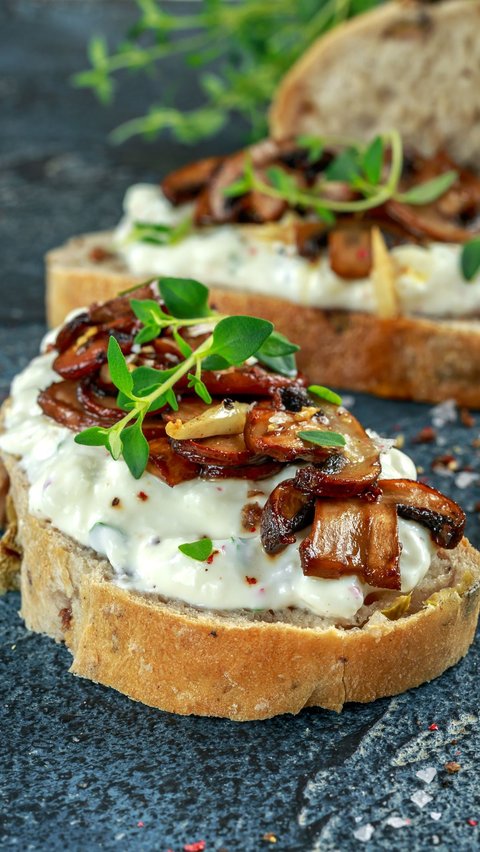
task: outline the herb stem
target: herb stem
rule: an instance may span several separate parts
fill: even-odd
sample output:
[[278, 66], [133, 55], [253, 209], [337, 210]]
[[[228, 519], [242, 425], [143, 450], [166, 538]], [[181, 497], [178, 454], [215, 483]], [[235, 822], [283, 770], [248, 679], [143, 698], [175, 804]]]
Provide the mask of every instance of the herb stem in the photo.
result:
[[193, 351], [191, 355], [183, 361], [174, 373], [153, 391], [149, 394], [143, 397], [136, 397], [139, 401], [148, 403], [148, 408], [155, 401], [176, 384], [179, 379], [187, 373], [207, 354], [211, 347], [213, 342], [213, 335], [210, 335], [197, 349]]

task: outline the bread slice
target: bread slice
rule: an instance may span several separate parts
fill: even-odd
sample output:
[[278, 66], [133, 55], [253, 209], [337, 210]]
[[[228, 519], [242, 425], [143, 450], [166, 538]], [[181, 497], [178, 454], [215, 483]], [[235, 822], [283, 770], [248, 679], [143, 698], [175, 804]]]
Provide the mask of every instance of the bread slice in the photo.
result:
[[346, 702], [368, 702], [377, 698], [398, 693], [436, 677], [466, 654], [474, 635], [480, 604], [480, 554], [465, 540], [453, 551], [440, 551], [428, 576], [414, 593], [413, 613], [391, 621], [377, 610], [362, 627], [338, 628], [327, 620], [295, 609], [271, 614], [206, 611], [186, 604], [123, 590], [113, 583], [109, 563], [28, 512], [28, 484], [17, 460], [7, 455], [4, 459], [10, 476], [11, 492], [19, 519], [18, 536], [23, 553], [21, 572], [22, 614], [28, 628], [65, 642], [73, 655], [71, 672], [114, 688], [140, 702], [171, 712], [225, 717], [238, 721], [261, 719], [284, 713], [297, 713], [307, 705], [340, 711]]
[[445, 2], [391, 2], [345, 23], [317, 40], [304, 56], [293, 66], [279, 86], [270, 113], [270, 134], [279, 139], [302, 133], [347, 135], [367, 139], [393, 128], [400, 130], [405, 143], [428, 156], [444, 146], [458, 163], [477, 165], [480, 146], [479, 98], [480, 86], [480, 0], [445, 0]]
[[[432, 402], [455, 398], [461, 406], [480, 408], [480, 323], [476, 320], [438, 320], [403, 316], [384, 320], [372, 314], [295, 306], [281, 298], [212, 287], [212, 302], [221, 312], [257, 315], [271, 320], [279, 330], [302, 347], [298, 355], [299, 367], [318, 383], [394, 398], [407, 398]], [[58, 325], [70, 310], [91, 302], [107, 300], [140, 280], [130, 273], [122, 260], [112, 252], [112, 235], [108, 231], [74, 238], [47, 255], [47, 310], [50, 324]]]

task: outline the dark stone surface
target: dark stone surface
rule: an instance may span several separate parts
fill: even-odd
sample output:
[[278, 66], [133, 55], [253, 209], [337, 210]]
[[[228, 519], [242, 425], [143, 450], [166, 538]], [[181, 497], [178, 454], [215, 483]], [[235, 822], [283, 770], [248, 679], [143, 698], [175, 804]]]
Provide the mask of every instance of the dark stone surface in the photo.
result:
[[[140, 852], [181, 852], [185, 844], [205, 840], [207, 850], [313, 850], [412, 850], [433, 848], [466, 852], [479, 848], [479, 828], [467, 823], [480, 817], [476, 764], [480, 743], [477, 728], [479, 642], [466, 659], [435, 682], [396, 698], [348, 708], [340, 715], [313, 710], [269, 721], [241, 725], [222, 721], [171, 716], [134, 703], [122, 695], [68, 675], [69, 653], [48, 639], [28, 633], [17, 615], [19, 597], [12, 593], [0, 600], [1, 753], [2, 765], [0, 847], [6, 850], [134, 850]], [[34, 355], [43, 331], [43, 252], [76, 232], [110, 226], [117, 220], [124, 188], [136, 178], [152, 178], [192, 155], [168, 141], [150, 146], [137, 143], [112, 150], [104, 139], [109, 128], [140, 112], [159, 82], [130, 81], [124, 97], [106, 112], [87, 93], [70, 90], [67, 76], [83, 66], [86, 35], [101, 30], [121, 34], [133, 15], [131, 2], [5, 1], [0, 6], [0, 137], [0, 251], [2, 302], [0, 321], [0, 394], [5, 395], [12, 375]], [[432, 420], [429, 406], [392, 403], [357, 395], [353, 411], [366, 423], [386, 435], [404, 434], [406, 447], [431, 481], [470, 509], [468, 534], [480, 545], [475, 503], [480, 497], [478, 482], [459, 489], [458, 472], [441, 476], [430, 471], [432, 458], [452, 450], [461, 468], [480, 470], [479, 450], [471, 447], [480, 427], [466, 428], [457, 420], [440, 431], [437, 445], [413, 445], [411, 439]], [[225, 151], [239, 143], [239, 128], [232, 125], [214, 147]], [[369, 842], [363, 843], [352, 833], [368, 823], [375, 829]], [[416, 777], [417, 770], [434, 767], [438, 773], [429, 785]], [[422, 809], [409, 798], [420, 789], [433, 797]], [[386, 823], [393, 815], [411, 819], [410, 825], [397, 829]], [[462, 764], [459, 773], [449, 776], [443, 765], [452, 759]], [[184, 99], [192, 95], [183, 81]]]

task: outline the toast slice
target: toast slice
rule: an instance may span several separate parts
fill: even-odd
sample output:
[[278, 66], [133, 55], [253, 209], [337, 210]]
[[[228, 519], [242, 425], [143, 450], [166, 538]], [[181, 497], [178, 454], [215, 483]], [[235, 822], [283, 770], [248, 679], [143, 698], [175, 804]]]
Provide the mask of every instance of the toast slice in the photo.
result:
[[279, 139], [302, 133], [338, 134], [366, 139], [395, 127], [401, 131], [405, 144], [428, 156], [444, 146], [457, 162], [477, 166], [480, 147], [480, 125], [478, 118], [480, 83], [480, 0], [446, 0], [438, 3], [414, 2], [391, 2], [342, 24], [317, 40], [307, 52], [289, 71], [278, 88], [270, 113], [270, 130], [273, 137]]
[[[213, 302], [221, 312], [256, 315], [271, 320], [279, 330], [302, 347], [298, 357], [299, 367], [315, 381], [356, 391], [365, 391], [379, 396], [437, 402], [453, 397], [461, 406], [480, 408], [480, 323], [476, 320], [440, 320], [406, 316], [384, 319], [372, 314], [298, 306], [280, 298], [215, 287], [211, 289]], [[69, 311], [91, 302], [107, 300], [138, 282], [112, 248], [112, 234], [107, 231], [73, 238], [63, 246], [50, 252], [47, 257], [47, 312], [50, 325], [58, 325]], [[187, 257], [185, 275], [190, 272]]]
[[397, 694], [436, 677], [466, 654], [474, 636], [480, 604], [480, 554], [464, 539], [454, 551], [439, 551], [427, 576], [415, 591], [414, 613], [392, 620], [376, 610], [362, 627], [339, 628], [325, 619], [295, 609], [266, 615], [260, 613], [210, 611], [155, 596], [126, 591], [113, 583], [109, 564], [94, 553], [28, 513], [28, 483], [16, 458], [4, 455], [11, 482], [11, 493], [18, 516], [18, 541], [23, 553], [21, 569], [22, 615], [28, 628], [64, 642], [73, 654], [72, 673], [109, 686], [145, 704], [175, 713], [219, 716], [238, 721], [268, 718], [281, 713], [297, 713], [307, 705], [340, 711], [346, 702], [367, 702], [383, 696]]

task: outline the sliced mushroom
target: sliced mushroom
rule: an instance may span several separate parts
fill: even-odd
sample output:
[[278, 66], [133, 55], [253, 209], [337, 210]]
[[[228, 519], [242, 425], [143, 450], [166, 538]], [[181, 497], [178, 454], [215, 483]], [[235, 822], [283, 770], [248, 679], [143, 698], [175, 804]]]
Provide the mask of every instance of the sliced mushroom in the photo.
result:
[[243, 435], [231, 435], [225, 436], [185, 440], [172, 440], [171, 444], [174, 451], [188, 460], [205, 466], [226, 467], [232, 468], [238, 465], [248, 464], [256, 456], [246, 447]]
[[319, 499], [316, 503], [312, 530], [299, 547], [304, 575], [328, 579], [337, 579], [342, 576], [352, 574], [357, 576], [364, 582], [375, 587], [400, 590], [401, 584], [399, 561], [400, 551], [396, 506], [382, 503], [371, 503], [359, 500], [326, 500]]
[[450, 549], [456, 547], [463, 537], [466, 520], [465, 514], [458, 504], [436, 490], [422, 483], [403, 479], [381, 480], [378, 484], [382, 494], [380, 499], [382, 503], [395, 505], [399, 516], [419, 523], [428, 528], [434, 542], [443, 548]]
[[198, 465], [174, 452], [167, 437], [159, 437], [149, 442], [150, 454], [147, 469], [150, 473], [163, 480], [167, 484], [172, 487], [186, 481], [196, 478], [199, 474], [200, 469]]
[[369, 275], [372, 264], [371, 232], [360, 225], [351, 225], [346, 227], [339, 227], [331, 230], [328, 237], [329, 260], [331, 269], [340, 277], [347, 280], [363, 279]]
[[314, 513], [315, 498], [300, 491], [295, 486], [294, 479], [289, 479], [277, 485], [270, 495], [263, 509], [261, 519], [261, 541], [266, 552], [270, 554], [278, 553], [288, 545], [294, 543], [295, 537], [294, 533], [311, 523]]
[[225, 158], [218, 156], [212, 156], [193, 163], [188, 164], [168, 174], [160, 184], [162, 191], [169, 201], [174, 205], [178, 205], [190, 201], [196, 197], [199, 193], [208, 183]]
[[212, 465], [202, 466], [200, 474], [201, 478], [206, 479], [219, 479], [228, 478], [243, 479], [255, 481], [264, 479], [273, 476], [281, 470], [282, 465], [271, 460], [253, 459], [250, 463], [233, 467], [224, 467]]
[[[94, 330], [91, 337], [87, 333], [67, 349], [57, 356], [53, 363], [53, 369], [65, 379], [79, 379], [94, 373], [107, 361], [107, 353], [110, 335], [105, 332], [97, 333], [93, 326]], [[124, 354], [130, 353], [133, 343], [133, 335], [120, 331], [115, 331], [114, 335]]]
[[123, 414], [120, 410], [116, 413], [112, 411], [109, 416], [100, 416], [86, 410], [79, 400], [77, 394], [78, 384], [70, 379], [52, 384], [47, 388], [41, 391], [38, 397], [38, 403], [43, 412], [60, 424], [72, 430], [77, 432], [94, 425], [108, 427], [117, 421]]

